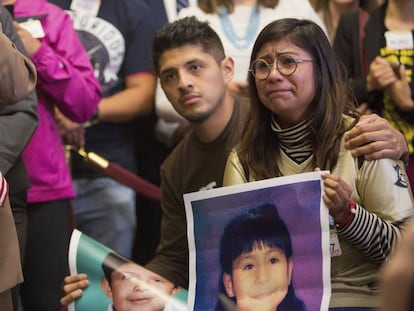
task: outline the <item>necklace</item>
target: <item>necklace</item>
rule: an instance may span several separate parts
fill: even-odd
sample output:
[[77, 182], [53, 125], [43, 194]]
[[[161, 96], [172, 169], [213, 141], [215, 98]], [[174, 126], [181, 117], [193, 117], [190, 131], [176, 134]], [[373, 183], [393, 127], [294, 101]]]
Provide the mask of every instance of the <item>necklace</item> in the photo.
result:
[[227, 9], [224, 7], [219, 7], [219, 13], [221, 25], [226, 36], [231, 42], [234, 46], [240, 50], [246, 49], [255, 39], [259, 23], [259, 9], [257, 6], [252, 8], [249, 20], [247, 29], [245, 34], [243, 37], [239, 37], [236, 33], [229, 17]]

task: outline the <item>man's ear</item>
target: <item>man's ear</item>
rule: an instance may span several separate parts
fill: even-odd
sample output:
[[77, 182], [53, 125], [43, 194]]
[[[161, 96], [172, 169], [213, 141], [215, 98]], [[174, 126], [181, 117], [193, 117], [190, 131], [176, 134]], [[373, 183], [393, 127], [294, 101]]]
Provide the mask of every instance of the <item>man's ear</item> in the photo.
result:
[[233, 297], [235, 296], [233, 288], [232, 278], [231, 275], [227, 274], [228, 273], [223, 273], [223, 283], [226, 293], [229, 297]]
[[101, 285], [104, 292], [107, 297], [112, 299], [112, 292], [111, 287], [107, 279], [105, 278], [107, 277], [102, 277], [101, 281]]
[[222, 62], [222, 67], [224, 79], [226, 84], [230, 82], [233, 78], [234, 74], [234, 62], [233, 58], [229, 57], [226, 57]]

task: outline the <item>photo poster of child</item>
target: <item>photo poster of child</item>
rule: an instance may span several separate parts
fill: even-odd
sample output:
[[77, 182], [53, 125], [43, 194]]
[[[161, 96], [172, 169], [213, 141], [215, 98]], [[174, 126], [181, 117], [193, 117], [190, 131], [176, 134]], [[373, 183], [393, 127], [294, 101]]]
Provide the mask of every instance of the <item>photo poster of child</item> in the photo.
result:
[[188, 310], [212, 310], [216, 311], [245, 310], [328, 310], [331, 291], [330, 274], [329, 230], [329, 212], [322, 199], [324, 185], [320, 175], [328, 171], [320, 171], [275, 178], [191, 193], [184, 195], [187, 220], [187, 231], [190, 255], [190, 278], [188, 294]]
[[70, 274], [77, 274], [84, 273], [88, 275], [89, 286], [83, 291], [83, 295], [68, 306], [68, 311], [139, 311], [182, 311], [187, 310], [187, 291], [176, 288], [174, 284], [166, 279], [124, 257], [116, 252], [79, 231], [75, 229], [72, 233], [69, 249], [69, 262]]

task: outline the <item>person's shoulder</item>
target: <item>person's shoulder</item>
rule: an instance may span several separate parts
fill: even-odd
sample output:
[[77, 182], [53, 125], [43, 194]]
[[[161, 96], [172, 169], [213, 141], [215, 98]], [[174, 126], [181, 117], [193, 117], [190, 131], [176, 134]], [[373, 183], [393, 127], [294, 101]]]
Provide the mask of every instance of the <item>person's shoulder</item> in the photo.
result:
[[352, 115], [343, 114], [343, 121], [346, 128], [347, 129], [349, 129], [354, 126], [357, 121], [357, 117], [351, 116]]
[[59, 6], [53, 3], [47, 3], [46, 6], [47, 12], [47, 16], [46, 16], [48, 23], [52, 23], [52, 27], [59, 28], [55, 30], [58, 31], [60, 26], [57, 25], [64, 23], [72, 23], [72, 18], [69, 14], [69, 13]]
[[337, 42], [341, 42], [345, 40], [352, 40], [352, 45], [355, 41], [359, 39], [359, 11], [354, 11], [352, 12], [346, 12], [341, 14], [338, 25], [335, 38], [333, 44], [335, 50], [337, 47]]
[[165, 168], [171, 169], [171, 167], [175, 167], [178, 162], [184, 161], [187, 157], [187, 153], [188, 145], [191, 144], [191, 140], [193, 139], [193, 134], [191, 128], [189, 131], [182, 139], [174, 148], [166, 158], [163, 163], [161, 167], [163, 168], [161, 169], [167, 169]]
[[178, 176], [182, 176], [184, 174], [185, 160], [187, 158], [182, 144], [184, 142], [180, 142], [180, 144], [175, 147], [173, 151], [169, 154], [162, 164], [160, 168], [161, 178], [165, 183], [165, 180], [173, 180], [174, 178], [178, 178]]
[[[341, 14], [340, 18], [343, 22], [348, 23], [357, 23], [358, 20], [361, 12], [363, 12], [360, 10], [356, 10], [358, 11], [345, 12], [342, 14]], [[367, 11], [362, 11], [365, 12]]]

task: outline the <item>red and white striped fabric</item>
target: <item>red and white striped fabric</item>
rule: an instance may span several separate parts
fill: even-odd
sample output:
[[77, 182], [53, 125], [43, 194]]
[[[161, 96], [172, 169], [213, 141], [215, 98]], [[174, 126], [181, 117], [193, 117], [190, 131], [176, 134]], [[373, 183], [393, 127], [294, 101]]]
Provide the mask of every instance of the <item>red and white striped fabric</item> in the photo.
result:
[[5, 179], [1, 173], [0, 174], [0, 208], [3, 208], [6, 202], [6, 200], [8, 193], [8, 185]]

